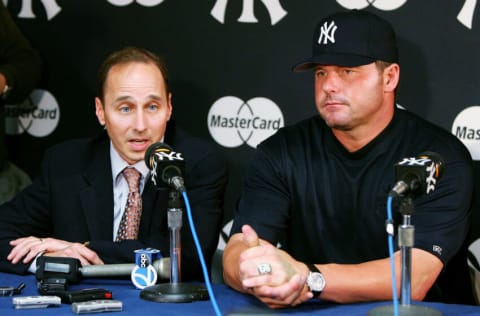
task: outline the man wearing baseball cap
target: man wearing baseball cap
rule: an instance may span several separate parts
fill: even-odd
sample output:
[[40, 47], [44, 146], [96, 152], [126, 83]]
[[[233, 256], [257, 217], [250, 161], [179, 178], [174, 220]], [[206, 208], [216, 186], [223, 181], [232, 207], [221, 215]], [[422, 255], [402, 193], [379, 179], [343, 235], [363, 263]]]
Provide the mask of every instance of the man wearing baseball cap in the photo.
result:
[[[396, 182], [394, 165], [406, 157], [415, 157], [424, 152], [435, 152], [440, 158], [445, 171], [432, 192], [408, 191], [414, 200], [412, 220], [415, 230], [414, 246], [412, 250], [411, 299], [463, 303], [472, 303], [472, 299], [463, 247], [470, 224], [469, 219], [473, 182], [471, 157], [465, 147], [453, 135], [417, 116], [395, 106], [395, 97], [400, 75], [399, 58], [394, 30], [386, 20], [368, 12], [355, 10], [331, 15], [321, 20], [314, 30], [312, 56], [294, 66], [293, 71], [313, 70], [315, 86], [315, 101], [319, 115], [282, 129], [258, 146], [249, 170], [235, 216], [230, 239], [224, 251], [223, 261], [225, 281], [233, 288], [253, 295], [274, 309], [300, 304], [311, 298], [344, 303], [392, 299], [391, 270], [385, 224], [387, 217], [387, 196]], [[400, 286], [401, 254], [395, 240], [396, 283]], [[394, 205], [395, 226], [402, 222], [398, 205]], [[454, 283], [448, 276], [456, 262]]]

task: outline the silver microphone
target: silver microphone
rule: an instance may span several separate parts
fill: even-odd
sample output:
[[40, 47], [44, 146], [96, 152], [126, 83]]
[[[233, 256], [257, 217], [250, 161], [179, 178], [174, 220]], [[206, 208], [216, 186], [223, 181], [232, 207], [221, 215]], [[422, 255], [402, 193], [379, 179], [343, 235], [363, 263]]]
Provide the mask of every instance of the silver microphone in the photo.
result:
[[[90, 277], [106, 277], [125, 276], [129, 276], [134, 268], [137, 266], [133, 263], [125, 263], [123, 264], [112, 264], [96, 265], [92, 265], [81, 267], [79, 269], [82, 276], [87, 278]], [[157, 272], [159, 278], [164, 279], [170, 279], [171, 262], [169, 257], [165, 257], [153, 261], [152, 265]]]

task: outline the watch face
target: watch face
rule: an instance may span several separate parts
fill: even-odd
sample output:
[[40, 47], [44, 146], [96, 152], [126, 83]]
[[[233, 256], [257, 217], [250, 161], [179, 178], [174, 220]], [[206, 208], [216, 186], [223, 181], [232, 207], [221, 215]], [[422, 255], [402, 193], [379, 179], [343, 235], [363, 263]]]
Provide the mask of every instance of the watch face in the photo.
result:
[[307, 283], [311, 291], [320, 292], [324, 289], [325, 285], [325, 280], [322, 274], [317, 272], [311, 272], [308, 277], [307, 279]]

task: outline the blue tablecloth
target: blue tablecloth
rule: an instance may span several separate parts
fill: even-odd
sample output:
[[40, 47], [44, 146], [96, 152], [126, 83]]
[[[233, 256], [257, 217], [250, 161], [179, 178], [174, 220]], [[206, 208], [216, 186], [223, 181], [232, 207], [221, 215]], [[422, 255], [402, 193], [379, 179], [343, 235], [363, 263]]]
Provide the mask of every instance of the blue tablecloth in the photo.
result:
[[[374, 307], [390, 305], [390, 302], [383, 302], [356, 304], [345, 304], [341, 305], [321, 303], [313, 300], [295, 308], [280, 310], [271, 310], [251, 296], [241, 294], [221, 284], [214, 284], [213, 290], [222, 315], [257, 315], [261, 314], [278, 315], [329, 315], [354, 316], [367, 315]], [[179, 315], [215, 315], [214, 310], [210, 301], [200, 301], [189, 303], [160, 303], [144, 300], [139, 297], [140, 291], [134, 288], [131, 282], [127, 280], [85, 279], [78, 284], [69, 286], [72, 291], [84, 288], [99, 287], [112, 291], [113, 298], [123, 302], [123, 311], [108, 314], [137, 315], [166, 315], [170, 316]], [[8, 297], [0, 297], [0, 315], [19, 315], [28, 316], [33, 315], [37, 316], [44, 315], [75, 315], [71, 310], [71, 305], [63, 304], [59, 307], [54, 307], [42, 309], [29, 309], [15, 310], [12, 304], [12, 296]], [[459, 316], [480, 315], [480, 306], [459, 305], [435, 303], [415, 302], [414, 304], [420, 306], [426, 306], [442, 312], [444, 316]], [[21, 295], [38, 295], [34, 275], [22, 276], [0, 273], [0, 286], [16, 286], [22, 282], [27, 285]]]

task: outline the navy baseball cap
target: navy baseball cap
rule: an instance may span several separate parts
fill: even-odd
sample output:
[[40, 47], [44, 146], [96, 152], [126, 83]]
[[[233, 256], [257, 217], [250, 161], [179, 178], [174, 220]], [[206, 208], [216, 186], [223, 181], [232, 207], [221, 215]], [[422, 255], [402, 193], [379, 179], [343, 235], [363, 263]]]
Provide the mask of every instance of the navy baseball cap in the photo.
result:
[[395, 33], [390, 23], [376, 15], [365, 11], [352, 10], [347, 12], [336, 13], [321, 20], [316, 26], [313, 37], [313, 43], [312, 48], [313, 52], [311, 57], [297, 64], [293, 67], [293, 71], [297, 72], [307, 70], [312, 68], [317, 64], [344, 66], [351, 67], [369, 64], [378, 60], [387, 62], [398, 63], [398, 52]]

